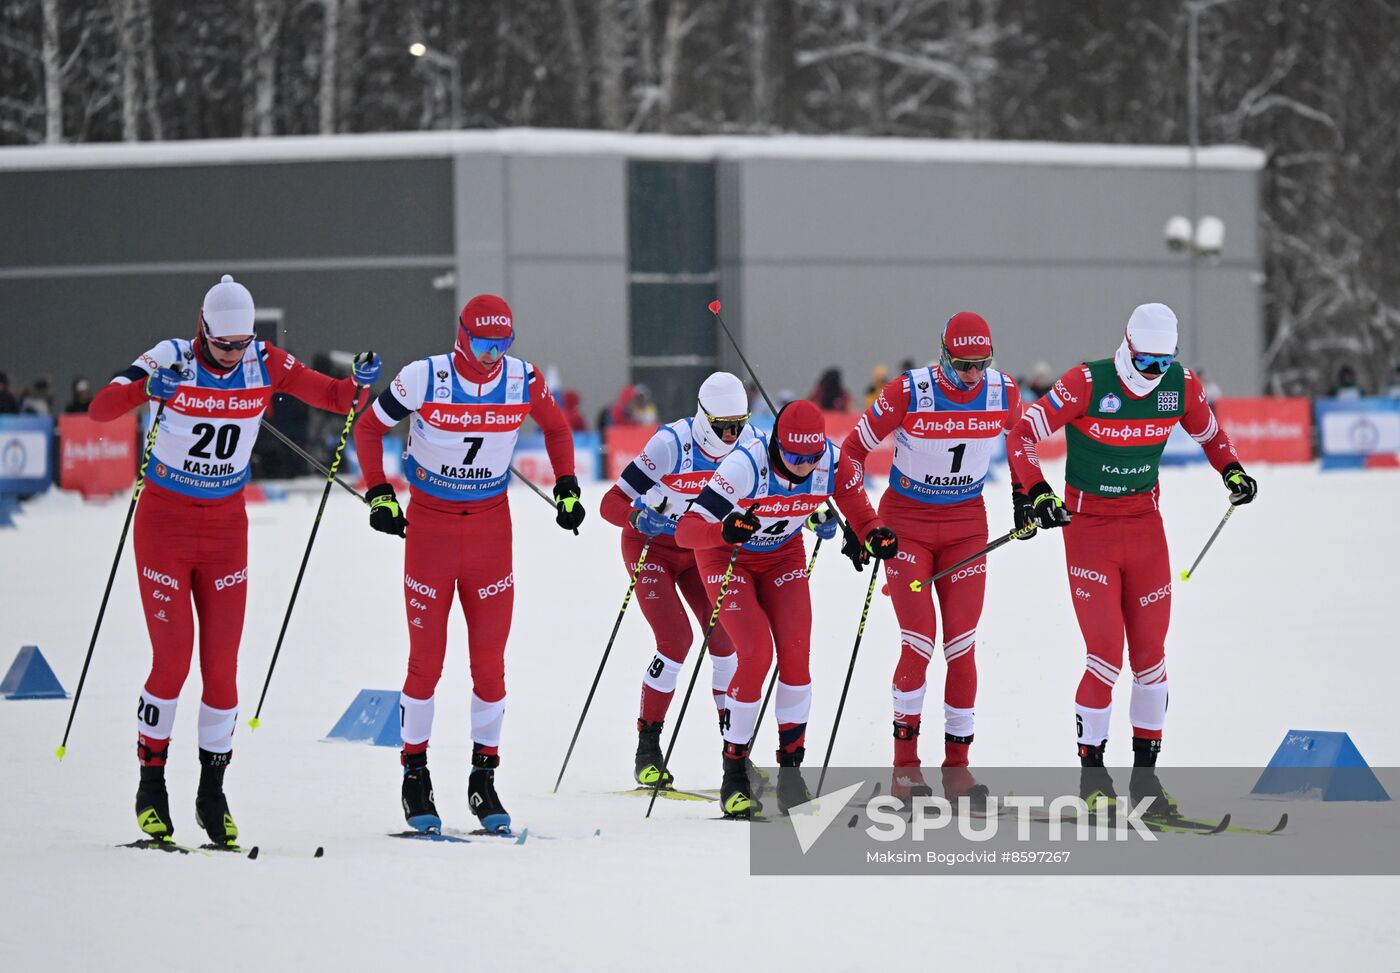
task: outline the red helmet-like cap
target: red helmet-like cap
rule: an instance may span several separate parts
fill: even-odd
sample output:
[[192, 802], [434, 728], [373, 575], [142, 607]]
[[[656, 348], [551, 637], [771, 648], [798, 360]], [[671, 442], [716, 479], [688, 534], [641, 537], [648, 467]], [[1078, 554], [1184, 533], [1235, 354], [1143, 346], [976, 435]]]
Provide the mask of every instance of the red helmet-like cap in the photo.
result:
[[974, 312], [959, 312], [948, 320], [943, 336], [944, 346], [950, 358], [973, 360], [992, 357], [993, 351], [990, 329], [984, 318]]
[[782, 409], [776, 421], [774, 432], [775, 441], [780, 449], [796, 454], [813, 454], [824, 450], [826, 442], [824, 418], [817, 406], [808, 400], [800, 399], [792, 402]]
[[502, 298], [492, 294], [481, 294], [474, 297], [464, 306], [459, 319], [460, 325], [469, 338], [508, 338], [513, 336], [513, 317], [509, 304]]

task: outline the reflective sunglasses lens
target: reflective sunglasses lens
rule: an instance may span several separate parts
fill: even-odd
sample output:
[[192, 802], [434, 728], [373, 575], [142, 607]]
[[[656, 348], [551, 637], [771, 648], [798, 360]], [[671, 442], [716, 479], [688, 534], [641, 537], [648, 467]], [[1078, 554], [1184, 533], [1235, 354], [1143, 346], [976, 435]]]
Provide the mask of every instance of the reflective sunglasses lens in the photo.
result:
[[1143, 353], [1134, 353], [1133, 358], [1134, 365], [1139, 371], [1159, 373], [1165, 372], [1174, 361], [1174, 355], [1155, 355]]
[[733, 417], [720, 417], [712, 416], [706, 411], [706, 418], [715, 432], [720, 436], [731, 432], [736, 435], [740, 433], [749, 420], [749, 415]]
[[811, 454], [802, 454], [792, 453], [785, 450], [782, 453], [784, 461], [790, 465], [797, 465], [814, 463], [820, 460], [823, 454], [822, 452]]
[[952, 368], [957, 371], [968, 371], [972, 370], [985, 371], [989, 366], [990, 359], [979, 359], [975, 360], [959, 359], [951, 359]]
[[473, 354], [479, 358], [488, 356], [492, 358], [500, 358], [511, 344], [512, 339], [506, 338], [474, 338], [470, 338], [470, 346]]

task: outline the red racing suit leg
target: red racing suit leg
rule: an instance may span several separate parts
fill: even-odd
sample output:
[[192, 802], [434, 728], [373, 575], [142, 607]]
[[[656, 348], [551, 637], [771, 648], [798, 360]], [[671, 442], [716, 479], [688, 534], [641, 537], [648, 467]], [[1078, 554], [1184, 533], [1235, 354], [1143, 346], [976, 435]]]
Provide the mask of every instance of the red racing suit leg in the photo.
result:
[[402, 736], [405, 753], [425, 752], [431, 735], [435, 692], [445, 658], [447, 623], [455, 590], [468, 626], [469, 659], [473, 686], [471, 712], [474, 751], [493, 755], [498, 752], [505, 705], [504, 653], [513, 615], [512, 528], [508, 502], [503, 494], [498, 504], [466, 513], [426, 501], [415, 495], [406, 515], [404, 594], [409, 636], [409, 663], [401, 700], [404, 706]]
[[1170, 614], [1171, 581], [1167, 547], [1160, 514], [1153, 511], [1126, 516], [1108, 516], [1078, 513], [1063, 532], [1070, 591], [1087, 650], [1086, 665], [1076, 695], [1077, 740], [1081, 750], [1102, 746], [1108, 738], [1113, 688], [1122, 665], [1125, 633], [1129, 644], [1129, 658], [1134, 673], [1130, 709], [1134, 737], [1160, 741], [1167, 702], [1167, 682], [1164, 647]]
[[[750, 743], [755, 737], [764, 684], [777, 652], [778, 675], [774, 704], [779, 727], [779, 753], [793, 753], [803, 747], [811, 700], [810, 659], [811, 608], [804, 549], [800, 536], [796, 542], [790, 541], [775, 551], [761, 553], [741, 552], [720, 613], [720, 621], [733, 643], [738, 663], [727, 693], [726, 713], [720, 718], [725, 742], [746, 753]], [[697, 549], [696, 557], [710, 599], [717, 599], [730, 554], [729, 548]]]
[[[918, 767], [920, 763], [917, 746], [929, 661], [939, 646], [933, 596], [927, 588], [917, 593], [909, 588], [910, 581], [926, 579], [987, 546], [987, 524], [983, 498], [942, 506], [919, 503], [887, 490], [880, 503], [880, 518], [899, 536], [900, 554], [885, 564], [891, 600], [901, 629], [901, 648], [891, 687], [895, 723], [894, 766]], [[944, 768], [967, 767], [974, 730], [977, 677], [975, 657], [976, 632], [985, 597], [986, 563], [985, 558], [935, 582], [943, 633], [942, 650], [946, 665], [944, 693]]]
[[163, 764], [179, 695], [190, 669], [194, 650], [196, 614], [202, 687], [198, 746], [214, 753], [230, 753], [237, 706], [237, 657], [244, 621], [247, 591], [247, 517], [241, 493], [215, 502], [199, 502], [149, 484], [143, 491], [134, 520], [133, 542], [140, 594], [152, 648], [152, 668], [144, 684], [138, 709], [138, 752], [144, 763]]
[[[707, 623], [713, 606], [700, 579], [693, 551], [677, 547], [671, 538], [661, 535], [652, 538], [648, 546], [646, 536], [632, 530], [623, 530], [621, 537], [623, 560], [629, 575], [635, 568], [643, 547], [647, 548], [646, 565], [639, 575], [634, 595], [655, 637], [656, 647], [643, 675], [639, 713], [640, 723], [664, 722], [679, 674], [695, 638], [686, 610], [687, 603], [703, 628]], [[732, 644], [723, 629], [717, 627], [708, 646], [713, 671], [712, 692], [718, 710], [724, 709], [724, 694], [736, 663]]]

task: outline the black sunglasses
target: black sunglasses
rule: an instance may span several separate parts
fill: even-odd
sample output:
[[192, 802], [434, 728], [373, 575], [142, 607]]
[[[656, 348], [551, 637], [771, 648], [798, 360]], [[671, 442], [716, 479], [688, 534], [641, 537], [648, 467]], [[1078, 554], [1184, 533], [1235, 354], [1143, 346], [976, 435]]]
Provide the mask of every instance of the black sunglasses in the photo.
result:
[[256, 338], [255, 334], [240, 340], [231, 341], [213, 336], [210, 332], [207, 323], [201, 319], [205, 341], [223, 351], [245, 350]]

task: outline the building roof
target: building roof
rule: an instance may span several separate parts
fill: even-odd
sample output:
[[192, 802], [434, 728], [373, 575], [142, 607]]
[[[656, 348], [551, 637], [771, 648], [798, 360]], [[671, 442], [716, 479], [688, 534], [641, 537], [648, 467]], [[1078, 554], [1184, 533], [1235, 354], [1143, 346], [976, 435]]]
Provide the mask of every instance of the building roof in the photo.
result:
[[[1026, 165], [1152, 168], [1188, 168], [1191, 150], [1183, 146], [1113, 145], [1104, 144], [786, 135], [764, 136], [687, 136], [523, 128], [511, 129], [385, 133], [121, 143], [93, 143], [0, 147], [0, 171], [236, 164], [447, 157], [474, 154], [598, 156], [705, 161], [717, 159], [787, 159], [883, 161], [890, 162], [931, 161]], [[1201, 169], [1258, 171], [1265, 165], [1265, 153], [1248, 146], [1212, 146], [1199, 149], [1196, 162]]]

